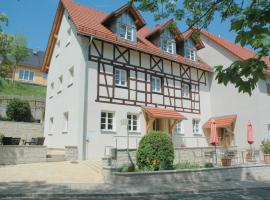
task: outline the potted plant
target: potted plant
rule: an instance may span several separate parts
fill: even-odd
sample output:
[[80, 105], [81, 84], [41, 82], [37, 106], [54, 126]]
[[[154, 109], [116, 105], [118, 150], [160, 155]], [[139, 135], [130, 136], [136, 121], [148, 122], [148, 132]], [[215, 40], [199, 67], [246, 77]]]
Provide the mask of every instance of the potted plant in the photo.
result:
[[270, 164], [270, 140], [263, 140], [261, 144], [261, 148], [264, 155], [264, 161], [266, 164]]
[[232, 151], [230, 151], [226, 149], [223, 156], [222, 155], [221, 160], [222, 166], [231, 166], [231, 162], [234, 155], [234, 152]]

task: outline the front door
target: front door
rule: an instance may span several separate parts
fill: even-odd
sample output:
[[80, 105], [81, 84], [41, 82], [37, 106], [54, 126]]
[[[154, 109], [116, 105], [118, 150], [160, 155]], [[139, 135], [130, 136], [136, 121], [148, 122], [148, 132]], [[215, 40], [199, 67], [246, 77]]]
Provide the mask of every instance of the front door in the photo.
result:
[[155, 119], [153, 123], [153, 131], [160, 131], [160, 119]]

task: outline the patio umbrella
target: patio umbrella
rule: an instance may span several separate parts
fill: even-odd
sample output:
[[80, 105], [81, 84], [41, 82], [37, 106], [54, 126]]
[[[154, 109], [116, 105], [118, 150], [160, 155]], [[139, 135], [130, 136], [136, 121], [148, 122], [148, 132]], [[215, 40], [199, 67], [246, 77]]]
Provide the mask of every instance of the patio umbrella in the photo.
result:
[[252, 147], [253, 142], [254, 144], [254, 139], [253, 126], [251, 122], [252, 121], [249, 121], [247, 127], [247, 141], [250, 145], [252, 159], [253, 158]]
[[219, 142], [218, 136], [217, 133], [216, 122], [213, 118], [211, 121], [211, 132], [209, 142], [210, 144], [215, 146], [216, 162], [217, 165], [217, 153], [216, 146]]

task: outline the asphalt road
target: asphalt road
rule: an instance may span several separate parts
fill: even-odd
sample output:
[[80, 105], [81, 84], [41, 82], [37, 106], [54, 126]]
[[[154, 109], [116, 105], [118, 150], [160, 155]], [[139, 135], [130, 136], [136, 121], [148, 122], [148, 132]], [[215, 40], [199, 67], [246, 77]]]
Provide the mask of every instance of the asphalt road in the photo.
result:
[[77, 196], [68, 197], [70, 196], [54, 197], [47, 198], [43, 197], [23, 198], [17, 197], [19, 198], [9, 197], [2, 198], [0, 199], [9, 200], [21, 199], [26, 200], [26, 199], [49, 200], [85, 200], [139, 200], [270, 200], [270, 189], [252, 189], [244, 190], [240, 189], [242, 190], [222, 191], [208, 193], [190, 194], [186, 194], [186, 195], [181, 193], [179, 194], [162, 195], [144, 196], [126, 196], [128, 197], [122, 196], [108, 196], [104, 197], [90, 196], [84, 195], [76, 197]]

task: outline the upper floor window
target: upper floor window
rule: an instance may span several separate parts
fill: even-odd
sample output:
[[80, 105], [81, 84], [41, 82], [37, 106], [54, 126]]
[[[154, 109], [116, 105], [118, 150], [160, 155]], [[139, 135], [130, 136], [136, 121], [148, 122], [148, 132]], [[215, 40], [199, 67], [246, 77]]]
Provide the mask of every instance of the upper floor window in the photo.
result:
[[67, 31], [68, 36], [66, 45], [67, 47], [70, 43], [71, 39], [71, 27], [69, 27]]
[[56, 53], [56, 57], [58, 57], [60, 53], [60, 46], [61, 48], [60, 44], [60, 40], [58, 40], [56, 44], [57, 46]]
[[186, 43], [185, 46], [185, 55], [189, 60], [196, 61], [196, 57], [197, 51], [195, 46], [192, 40], [189, 39]]
[[182, 97], [185, 98], [190, 98], [190, 85], [185, 83], [183, 83], [182, 86]]
[[127, 71], [123, 69], [117, 69], [116, 67], [115, 72], [115, 85], [118, 86], [127, 86]]
[[27, 70], [21, 70], [23, 69], [19, 70], [19, 80], [33, 81], [34, 77], [34, 72]]
[[156, 92], [160, 93], [161, 91], [161, 78], [152, 76], [151, 79], [152, 92]]
[[183, 122], [181, 121], [177, 122], [176, 124], [173, 132], [176, 134], [184, 134], [183, 126]]
[[136, 26], [133, 18], [128, 13], [124, 13], [117, 19], [116, 23], [117, 23], [116, 30], [118, 34], [121, 38], [132, 41], [136, 41]]
[[59, 76], [58, 81], [58, 93], [62, 91], [63, 87], [63, 76], [61, 76], [63, 75]]
[[133, 32], [133, 28], [126, 25], [121, 25], [120, 30], [120, 37], [121, 37], [128, 40], [133, 41], [134, 34]]
[[71, 86], [73, 84], [74, 74], [74, 67], [73, 65], [70, 69], [69, 67], [69, 81], [68, 86]]
[[192, 120], [193, 134], [200, 134], [200, 120], [198, 119], [194, 119]]
[[161, 45], [162, 50], [168, 52], [166, 53], [175, 54], [176, 52], [176, 44], [174, 40], [168, 40], [170, 41], [165, 40], [164, 42], [163, 40], [162, 47]]

